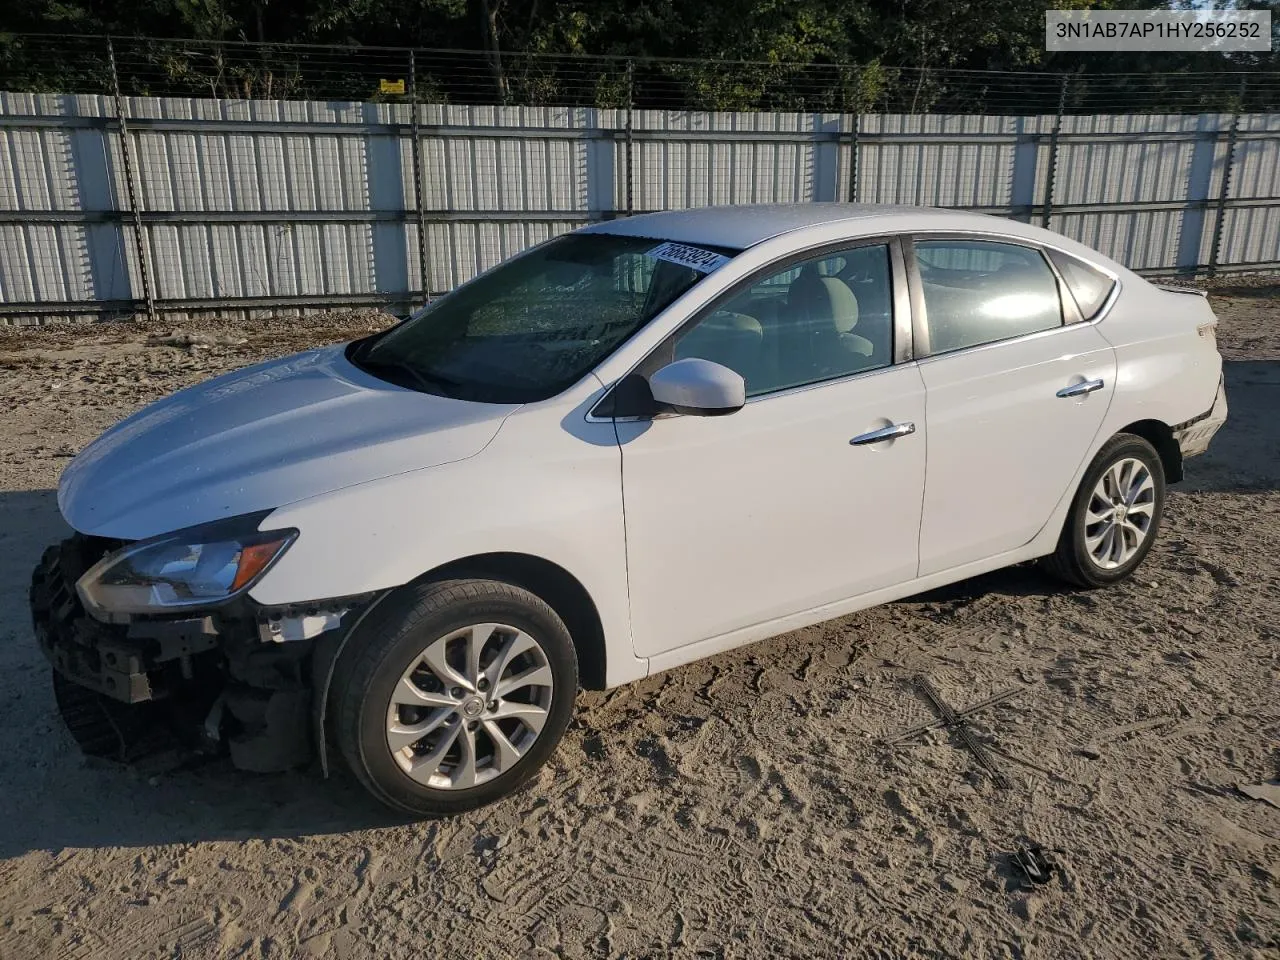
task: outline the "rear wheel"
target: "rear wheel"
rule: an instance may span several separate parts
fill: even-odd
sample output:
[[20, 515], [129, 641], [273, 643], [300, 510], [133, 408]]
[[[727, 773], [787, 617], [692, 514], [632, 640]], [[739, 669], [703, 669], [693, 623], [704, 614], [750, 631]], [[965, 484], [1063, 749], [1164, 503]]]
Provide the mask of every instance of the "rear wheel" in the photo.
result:
[[1165, 478], [1161, 458], [1149, 442], [1135, 435], [1119, 433], [1103, 446], [1086, 472], [1074, 499], [1055, 553], [1045, 560], [1046, 569], [1070, 583], [1087, 588], [1106, 586], [1126, 578], [1140, 565], [1152, 547], [1162, 516], [1165, 494]]
[[421, 816], [456, 813], [497, 800], [522, 786], [552, 754], [570, 719], [577, 686], [576, 656], [568, 630], [555, 612], [535, 594], [505, 582], [486, 580], [451, 580], [411, 587], [379, 606], [352, 638], [335, 675], [335, 736], [347, 762], [367, 788], [387, 805]]

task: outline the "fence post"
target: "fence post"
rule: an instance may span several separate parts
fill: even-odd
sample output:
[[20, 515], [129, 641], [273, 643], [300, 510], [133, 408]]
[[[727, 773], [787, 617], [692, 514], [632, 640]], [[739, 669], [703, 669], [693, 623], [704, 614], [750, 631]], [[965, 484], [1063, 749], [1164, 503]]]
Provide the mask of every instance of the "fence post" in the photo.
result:
[[430, 302], [431, 296], [428, 269], [428, 251], [422, 192], [422, 168], [419, 117], [419, 107], [416, 84], [416, 59], [414, 50], [409, 50], [409, 79], [411, 115], [412, 163], [414, 182], [414, 195], [421, 291], [425, 302]]
[[1063, 75], [1061, 79], [1057, 112], [1049, 143], [1049, 152], [1044, 201], [1042, 209], [1042, 227], [1049, 228], [1051, 220], [1060, 136], [1069, 82], [1069, 75]]
[[630, 217], [634, 212], [633, 154], [634, 150], [633, 127], [634, 93], [634, 60], [628, 59], [626, 63], [626, 100], [625, 123], [625, 188], [626, 214]]
[[850, 160], [849, 186], [847, 195], [849, 203], [857, 203], [859, 188], [858, 182], [860, 117], [861, 97], [855, 97], [851, 107], [848, 96], [848, 82], [841, 83], [841, 108], [843, 113], [851, 116], [851, 128], [849, 132]]
[[852, 126], [850, 142], [851, 153], [849, 199], [852, 204], [858, 202], [859, 190], [859, 158], [860, 112], [854, 112], [852, 119]]
[[1238, 140], [1239, 124], [1244, 105], [1247, 78], [1241, 80], [1239, 99], [1228, 130], [1227, 139], [1227, 150], [1224, 165], [1220, 191], [1216, 204], [1215, 222], [1208, 267], [1208, 274], [1210, 278], [1217, 276], [1225, 219]]
[[125, 114], [112, 38], [107, 36], [107, 50], [112, 82], [114, 106], [119, 128], [123, 170], [126, 186], [128, 206], [133, 219], [136, 252], [144, 302], [148, 319], [154, 321], [156, 317], [156, 308], [149, 275], [147, 249], [141, 213], [138, 205], [132, 158], [131, 139]]

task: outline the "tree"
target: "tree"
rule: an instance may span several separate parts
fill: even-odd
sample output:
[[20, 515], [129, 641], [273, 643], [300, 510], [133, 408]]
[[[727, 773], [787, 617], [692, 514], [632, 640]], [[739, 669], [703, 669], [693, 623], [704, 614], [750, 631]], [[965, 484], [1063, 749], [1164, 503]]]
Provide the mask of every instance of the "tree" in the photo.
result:
[[[1280, 69], [1280, 52], [1257, 54], [1182, 53], [1045, 53], [1044, 11], [1064, 7], [1134, 6], [1134, 0], [724, 0], [647, 0], [327, 0], [304, 4], [265, 0], [11, 0], [0, 11], [0, 65], [10, 83], [54, 83], [76, 65], [22, 60], [20, 41], [4, 42], [3, 33], [103, 34], [190, 38], [211, 44], [215, 87], [236, 72], [219, 61], [221, 46], [241, 41], [433, 48], [480, 51], [474, 65], [460, 57], [460, 75], [435, 77], [440, 90], [469, 81], [468, 95], [498, 102], [539, 96], [552, 103], [570, 80], [597, 89], [597, 102], [616, 102], [632, 74], [618, 66], [622, 57], [636, 60], [635, 88], [660, 103], [663, 89], [671, 99], [726, 109], [817, 102], [845, 105], [872, 102], [880, 91], [893, 88], [899, 109], [921, 108], [937, 101], [940, 74], [950, 70], [1140, 73]], [[242, 84], [241, 96], [269, 88], [278, 94], [342, 95], [368, 87], [368, 71], [330, 93], [300, 84], [310, 66], [299, 53], [296, 64], [265, 65], [285, 55], [274, 50], [260, 54], [271, 83]], [[588, 67], [559, 65], [534, 56], [595, 54], [621, 58], [613, 64], [597, 65], [598, 78], [587, 77]], [[1241, 0], [1237, 6], [1273, 10], [1273, 29], [1280, 32], [1280, 0]], [[190, 48], [145, 55], [171, 57], [165, 69], [184, 70], [180, 60], [194, 56]], [[327, 71], [358, 71], [358, 58], [331, 55]], [[1136, 0], [1141, 7], [1201, 6], [1200, 0]], [[290, 88], [276, 81], [287, 73], [299, 82]], [[240, 66], [241, 80], [252, 80], [253, 68]], [[1107, 80], [1120, 92], [1128, 80]], [[680, 58], [653, 65], [646, 58]]]

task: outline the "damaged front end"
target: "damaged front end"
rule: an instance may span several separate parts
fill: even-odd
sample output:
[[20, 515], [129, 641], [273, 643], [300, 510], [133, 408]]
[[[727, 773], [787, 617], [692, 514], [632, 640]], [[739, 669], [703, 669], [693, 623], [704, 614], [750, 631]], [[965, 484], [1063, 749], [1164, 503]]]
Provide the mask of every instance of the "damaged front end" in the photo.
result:
[[170, 612], [107, 611], [87, 604], [82, 577], [132, 548], [127, 542], [77, 534], [48, 549], [33, 573], [30, 602], [36, 638], [54, 670], [54, 689], [59, 709], [73, 737], [86, 754], [130, 761], [175, 745], [206, 752], [228, 752], [236, 767], [264, 773], [302, 766], [312, 758], [317, 737], [312, 689], [323, 689], [336, 643], [326, 642], [337, 636], [347, 615], [373, 599], [368, 595], [280, 607], [259, 606], [241, 589], [209, 605], [183, 601]]

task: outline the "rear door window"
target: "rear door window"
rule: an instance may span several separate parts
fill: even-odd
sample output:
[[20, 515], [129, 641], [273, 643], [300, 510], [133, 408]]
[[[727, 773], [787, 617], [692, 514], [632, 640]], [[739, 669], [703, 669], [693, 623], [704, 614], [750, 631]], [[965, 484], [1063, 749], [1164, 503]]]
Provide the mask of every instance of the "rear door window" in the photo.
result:
[[960, 239], [918, 240], [914, 245], [923, 292], [930, 354], [937, 354], [1004, 340], [1061, 326], [1064, 318], [1056, 276], [1040, 252], [1034, 248], [994, 241]]

